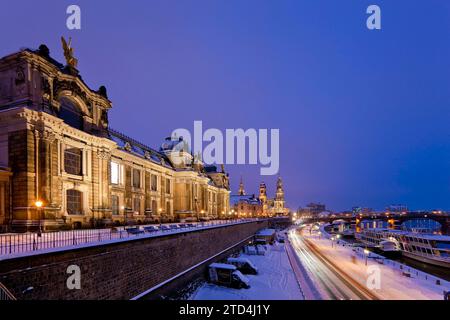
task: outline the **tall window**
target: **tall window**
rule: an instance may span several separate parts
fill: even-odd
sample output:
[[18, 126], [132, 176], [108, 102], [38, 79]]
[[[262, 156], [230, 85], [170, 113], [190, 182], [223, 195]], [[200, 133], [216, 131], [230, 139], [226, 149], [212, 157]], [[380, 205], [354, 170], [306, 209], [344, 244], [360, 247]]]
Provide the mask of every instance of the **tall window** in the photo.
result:
[[142, 187], [141, 186], [141, 174], [140, 170], [136, 169], [133, 169], [132, 174], [133, 172], [133, 187], [138, 188]]
[[82, 192], [72, 189], [70, 189], [66, 191], [67, 214], [71, 215], [79, 215], [83, 214], [82, 209]]
[[75, 175], [82, 175], [82, 150], [77, 148], [69, 148], [65, 150], [64, 155], [64, 168], [67, 173]]
[[70, 100], [66, 98], [62, 98], [60, 101], [61, 105], [60, 104], [59, 116], [63, 121], [69, 125], [78, 129], [83, 130], [83, 115], [80, 109]]
[[120, 164], [119, 164], [115, 162], [111, 162], [111, 183], [114, 184], [120, 184], [120, 175], [121, 177], [120, 170]]
[[171, 193], [171, 183], [170, 179], [167, 178], [166, 181], [166, 193], [169, 194]]
[[157, 191], [157, 176], [152, 174], [151, 177], [151, 190], [153, 191]]
[[114, 215], [118, 215], [120, 214], [119, 209], [119, 197], [116, 195], [112, 195], [111, 199], [112, 213]]
[[152, 200], [152, 214], [156, 214], [158, 213], [158, 209], [157, 202], [154, 200]]
[[139, 197], [135, 197], [133, 203], [133, 210], [135, 214], [140, 214], [141, 208], [140, 209], [141, 205], [141, 202]]

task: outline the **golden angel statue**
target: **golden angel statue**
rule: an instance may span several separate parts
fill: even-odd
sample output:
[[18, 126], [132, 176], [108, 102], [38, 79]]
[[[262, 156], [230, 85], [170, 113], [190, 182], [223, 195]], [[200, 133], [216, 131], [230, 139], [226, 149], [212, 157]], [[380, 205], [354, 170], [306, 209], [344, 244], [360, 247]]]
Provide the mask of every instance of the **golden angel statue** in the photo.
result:
[[69, 42], [67, 43], [64, 37], [61, 37], [61, 40], [64, 52], [64, 55], [68, 66], [75, 68], [77, 67], [78, 61], [74, 56], [73, 53], [73, 48], [71, 47], [71, 43], [72, 39], [73, 38], [69, 37]]

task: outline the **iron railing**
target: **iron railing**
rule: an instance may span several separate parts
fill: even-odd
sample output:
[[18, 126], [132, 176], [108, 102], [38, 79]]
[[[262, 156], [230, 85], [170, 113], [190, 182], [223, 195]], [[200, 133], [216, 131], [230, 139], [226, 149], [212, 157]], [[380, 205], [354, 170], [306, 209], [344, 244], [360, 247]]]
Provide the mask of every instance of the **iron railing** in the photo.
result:
[[[122, 227], [103, 229], [89, 229], [64, 231], [41, 233], [22, 233], [24, 234], [13, 233], [0, 235], [0, 259], [11, 255], [36, 252], [43, 252], [57, 248], [66, 248], [89, 244], [102, 243], [123, 239], [131, 239], [139, 237], [146, 237], [195, 230], [217, 226], [244, 223], [258, 219], [240, 219], [238, 220], [219, 220], [186, 224], [173, 224], [145, 225], [130, 227]], [[158, 231], [146, 229], [149, 226], [158, 226]], [[180, 228], [169, 227], [175, 225], [182, 225]]]
[[12, 293], [1, 283], [0, 284], [0, 301], [16, 300], [16, 299]]

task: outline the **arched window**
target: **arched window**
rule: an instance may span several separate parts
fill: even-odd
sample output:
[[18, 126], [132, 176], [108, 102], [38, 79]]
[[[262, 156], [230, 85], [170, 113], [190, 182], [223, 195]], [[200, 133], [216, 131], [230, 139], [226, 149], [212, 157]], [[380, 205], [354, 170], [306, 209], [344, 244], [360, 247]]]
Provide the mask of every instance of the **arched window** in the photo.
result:
[[83, 130], [83, 115], [81, 111], [72, 101], [67, 98], [64, 97], [60, 99], [60, 106], [59, 117], [64, 120], [64, 122], [73, 127], [78, 129]]
[[79, 191], [74, 189], [70, 189], [66, 191], [67, 214], [71, 215], [79, 215], [83, 214], [82, 209], [82, 192]]

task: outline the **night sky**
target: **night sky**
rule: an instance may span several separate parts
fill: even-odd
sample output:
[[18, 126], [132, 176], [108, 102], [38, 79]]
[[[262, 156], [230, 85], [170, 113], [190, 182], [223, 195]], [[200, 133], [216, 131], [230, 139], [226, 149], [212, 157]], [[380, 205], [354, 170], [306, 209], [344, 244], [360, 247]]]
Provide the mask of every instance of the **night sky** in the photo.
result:
[[[110, 115], [110, 126], [157, 149], [174, 128], [192, 129], [194, 120], [202, 120], [204, 128], [280, 128], [280, 173], [284, 181], [288, 206], [294, 209], [311, 201], [321, 201], [334, 210], [345, 210], [357, 205], [381, 209], [390, 204], [403, 203], [413, 209], [450, 208], [450, 2], [442, 0], [402, 1], [361, 0], [267, 1], [260, 0], [150, 1], [3, 1], [0, 13], [0, 57], [24, 47], [36, 48], [42, 43], [47, 44], [53, 57], [64, 62], [59, 36], [72, 36], [79, 69], [84, 81], [94, 89], [104, 84], [114, 105]], [[260, 177], [259, 166], [228, 166], [235, 192], [242, 174], [248, 193], [257, 192], [260, 180], [266, 181], [270, 197], [274, 193], [276, 176]], [[382, 9], [382, 31], [369, 31], [366, 27], [366, 7], [377, 3]], [[82, 11], [82, 31], [69, 31], [65, 25], [68, 4], [78, 4]]]

